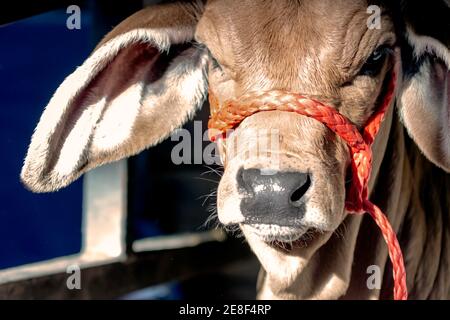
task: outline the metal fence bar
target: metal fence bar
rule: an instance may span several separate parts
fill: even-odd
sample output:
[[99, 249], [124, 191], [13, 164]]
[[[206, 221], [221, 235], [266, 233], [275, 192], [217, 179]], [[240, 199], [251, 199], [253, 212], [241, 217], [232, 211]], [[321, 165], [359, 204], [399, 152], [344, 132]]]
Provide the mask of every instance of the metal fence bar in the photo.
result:
[[123, 257], [126, 249], [125, 239], [127, 210], [127, 163], [125, 159], [114, 163], [102, 166], [85, 174], [84, 178], [83, 195], [83, 235], [82, 256], [97, 260]]
[[[0, 285], [0, 299], [114, 299], [135, 290], [170, 281], [187, 279], [197, 275], [222, 268], [234, 262], [250, 256], [250, 249], [239, 240], [228, 240], [224, 242], [210, 242], [189, 248], [132, 254], [125, 260], [98, 266], [85, 266], [81, 268], [81, 289], [68, 289], [66, 284], [70, 274], [63, 271], [54, 274], [37, 276], [22, 280]], [[66, 263], [75, 262], [67, 259]]]

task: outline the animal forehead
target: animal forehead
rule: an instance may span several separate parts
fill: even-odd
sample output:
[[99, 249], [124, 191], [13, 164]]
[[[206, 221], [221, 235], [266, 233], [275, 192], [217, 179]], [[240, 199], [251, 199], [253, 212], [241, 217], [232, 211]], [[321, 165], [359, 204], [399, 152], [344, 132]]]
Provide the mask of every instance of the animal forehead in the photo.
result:
[[[297, 14], [304, 18], [309, 15], [321, 16], [330, 18], [344, 14], [350, 13], [351, 16], [359, 11], [365, 11], [369, 5], [376, 4], [381, 5], [382, 1], [370, 0], [264, 0], [260, 1], [244, 0], [209, 0], [206, 4], [205, 13], [216, 14], [216, 17], [222, 16], [226, 17], [247, 18], [253, 20], [255, 16], [258, 20], [270, 18], [274, 20], [292, 17]], [[295, 21], [288, 21], [294, 24]], [[251, 28], [251, 25], [246, 26]]]
[[[336, 37], [343, 36], [352, 28], [364, 28], [369, 16], [367, 8], [371, 5], [371, 1], [359, 0], [268, 0], [264, 1], [244, 0], [215, 0], [207, 3], [203, 16], [204, 20], [208, 20], [207, 27], [213, 28], [220, 38], [232, 41], [238, 46], [240, 41], [246, 44], [258, 42], [265, 38], [265, 43], [271, 43], [286, 40], [292, 41], [298, 39], [303, 42], [316, 42], [324, 39], [323, 34]], [[322, 36], [317, 38], [317, 34]]]
[[[200, 22], [197, 33], [201, 41], [205, 42], [220, 63], [228, 67], [241, 70], [239, 76], [243, 77], [247, 71], [254, 79], [255, 73], [261, 72], [261, 64], [269, 75], [276, 77], [281, 65], [288, 64], [293, 67], [292, 72], [297, 73], [299, 69], [306, 70], [311, 74], [315, 66], [322, 68], [327, 63], [332, 66], [343, 55], [352, 56], [352, 51], [345, 48], [350, 46], [357, 47], [364, 33], [368, 30], [367, 23], [371, 14], [367, 11], [372, 1], [360, 0], [279, 0], [265, 1], [243, 0], [216, 0], [207, 3], [203, 17]], [[283, 78], [288, 79], [290, 75], [284, 74]]]

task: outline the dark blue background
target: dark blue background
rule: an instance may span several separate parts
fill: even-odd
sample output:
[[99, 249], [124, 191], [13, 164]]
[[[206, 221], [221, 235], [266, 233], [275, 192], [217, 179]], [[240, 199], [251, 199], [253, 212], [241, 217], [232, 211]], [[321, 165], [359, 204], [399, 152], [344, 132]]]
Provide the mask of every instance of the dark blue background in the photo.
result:
[[87, 57], [93, 46], [90, 40], [91, 16], [86, 10], [82, 11], [82, 19], [81, 30], [70, 30], [66, 28], [67, 15], [64, 10], [47, 13], [0, 27], [0, 148], [2, 155], [0, 162], [1, 177], [0, 190], [0, 269], [79, 252], [81, 243], [82, 183], [81, 179], [62, 191], [51, 194], [34, 194], [26, 190], [19, 180], [20, 171], [30, 138], [42, 112], [54, 91], [67, 75]]

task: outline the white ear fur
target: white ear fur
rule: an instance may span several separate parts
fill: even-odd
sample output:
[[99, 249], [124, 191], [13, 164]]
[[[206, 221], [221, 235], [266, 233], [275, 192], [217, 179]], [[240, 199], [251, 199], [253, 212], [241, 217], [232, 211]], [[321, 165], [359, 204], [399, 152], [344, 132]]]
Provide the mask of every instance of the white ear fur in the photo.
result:
[[201, 105], [206, 95], [207, 83], [205, 74], [208, 56], [203, 50], [193, 47], [187, 48], [173, 59], [161, 77], [148, 84], [148, 69], [152, 68], [158, 56], [145, 60], [136, 55], [135, 72], [123, 76], [128, 79], [121, 80], [123, 65], [128, 59], [120, 56], [129, 48], [135, 45], [137, 49], [129, 52], [143, 50], [143, 55], [147, 54], [143, 46], [157, 49], [158, 54], [164, 54], [175, 44], [185, 43], [194, 38], [194, 27], [178, 28], [136, 29], [113, 38], [102, 45], [79, 67], [67, 78], [56, 91], [42, 115], [33, 135], [21, 174], [21, 179], [28, 188], [36, 192], [53, 191], [65, 186], [93, 167], [134, 154], [166, 137], [173, 129], [182, 125]]
[[413, 75], [409, 79], [405, 79], [399, 98], [399, 109], [401, 118], [410, 135], [428, 159], [438, 166], [447, 171], [450, 171], [450, 75], [449, 67], [450, 65], [450, 50], [440, 42], [433, 38], [427, 36], [417, 35], [411, 28], [407, 28], [407, 39], [413, 48], [413, 55], [419, 62], [421, 57], [428, 54], [433, 55], [440, 59], [444, 62], [445, 66], [439, 65], [430, 60], [426, 60]]
[[437, 57], [441, 59], [446, 63], [447, 67], [450, 66], [450, 49], [443, 44], [437, 40], [431, 37], [423, 35], [419, 35], [414, 32], [409, 25], [407, 28], [407, 34], [406, 32], [408, 42], [413, 46], [413, 53], [416, 58], [418, 58], [427, 53], [433, 54]]

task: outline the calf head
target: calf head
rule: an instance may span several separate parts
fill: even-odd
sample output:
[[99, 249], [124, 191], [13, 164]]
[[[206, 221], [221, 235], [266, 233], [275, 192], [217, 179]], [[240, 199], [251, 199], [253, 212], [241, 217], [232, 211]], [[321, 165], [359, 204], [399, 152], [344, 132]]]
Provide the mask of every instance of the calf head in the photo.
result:
[[[400, 115], [411, 136], [428, 158], [438, 166], [450, 171], [449, 114], [450, 85], [448, 68], [450, 64], [449, 37], [438, 32], [448, 20], [436, 22], [435, 26], [426, 25], [418, 18], [416, 4], [386, 4], [382, 1], [349, 0], [287, 1], [217, 0], [191, 3], [185, 2], [149, 7], [128, 18], [107, 35], [92, 54], [58, 89], [45, 110], [33, 136], [22, 172], [22, 180], [32, 191], [43, 192], [56, 190], [67, 185], [91, 168], [132, 155], [159, 142], [188, 120], [201, 105], [209, 89], [216, 101], [213, 108], [218, 108], [226, 101], [256, 91], [279, 89], [295, 92], [317, 99], [335, 108], [361, 129], [383, 99], [387, 81], [395, 67], [398, 73], [397, 90]], [[226, 225], [238, 223], [267, 272], [288, 286], [305, 267], [310, 259], [342, 222], [346, 215], [344, 205], [349, 158], [348, 146], [319, 121], [289, 112], [269, 111], [255, 114], [245, 119], [225, 140], [221, 139], [217, 143], [226, 170], [219, 184], [217, 206], [220, 221]], [[314, 297], [336, 297], [345, 292], [351, 261], [342, 251], [334, 266], [326, 267], [344, 269], [342, 279], [336, 280], [332, 295], [314, 293]], [[379, 167], [388, 140], [392, 108], [374, 144], [374, 178]], [[449, 14], [449, 6], [444, 1], [435, 3], [427, 14]], [[313, 238], [304, 246], [296, 246], [306, 241], [306, 237]], [[292, 245], [288, 250], [280, 250], [286, 243]], [[371, 19], [379, 8], [381, 16]], [[263, 149], [255, 147], [268, 140]]]

